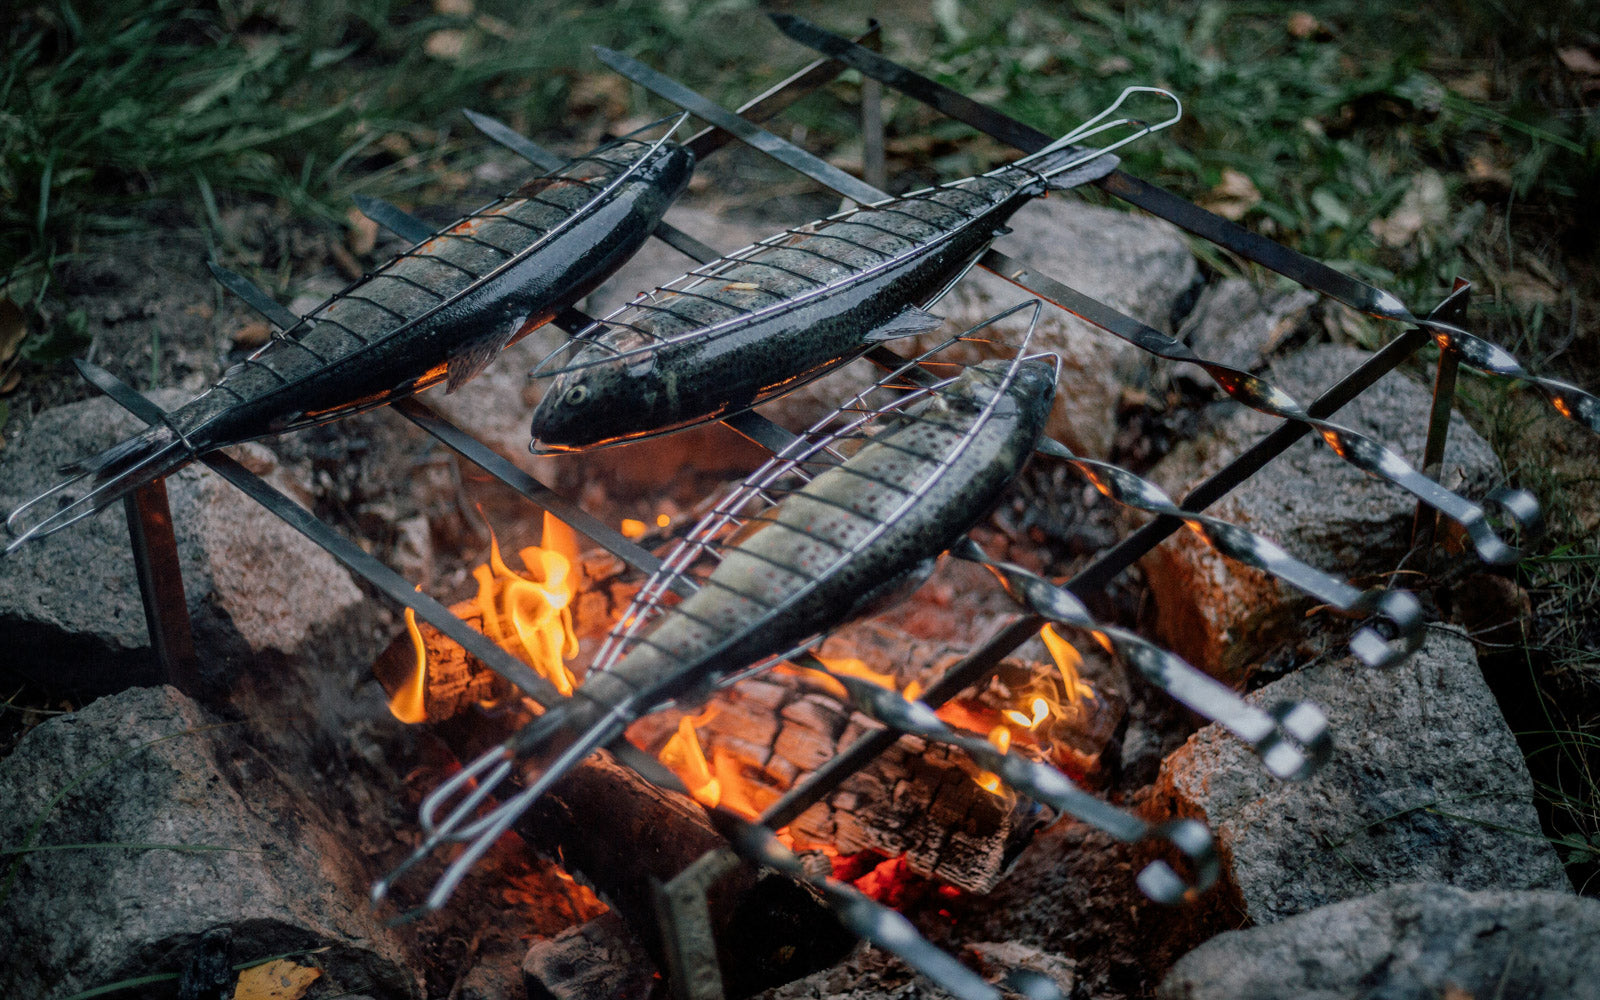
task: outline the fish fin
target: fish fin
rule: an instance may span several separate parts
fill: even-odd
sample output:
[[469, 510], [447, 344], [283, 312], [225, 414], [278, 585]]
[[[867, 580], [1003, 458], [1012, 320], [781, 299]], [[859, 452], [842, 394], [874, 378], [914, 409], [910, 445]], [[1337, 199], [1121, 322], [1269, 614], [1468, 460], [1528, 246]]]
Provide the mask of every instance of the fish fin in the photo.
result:
[[[1114, 154], [1106, 153], [1050, 178], [1045, 183], [1050, 190], [1068, 190], [1101, 179], [1116, 170], [1121, 162]], [[1042, 163], [1039, 168], [1044, 169]]]
[[467, 345], [448, 360], [446, 393], [452, 393], [480, 374], [506, 346], [510, 344], [523, 329], [528, 319], [527, 315], [519, 315], [494, 335], [483, 337]]
[[[31, 538], [47, 535], [89, 516], [146, 484], [180, 467], [192, 457], [189, 446], [166, 424], [158, 424], [89, 458], [63, 466], [59, 471], [69, 478], [15, 509], [6, 520], [6, 527], [16, 536], [5, 550], [11, 550]], [[21, 526], [28, 512], [42, 502], [57, 496], [83, 479], [90, 479], [88, 492], [83, 496], [61, 505], [48, 516], [25, 527]]]
[[867, 333], [864, 340], [869, 343], [878, 343], [926, 333], [939, 328], [944, 322], [943, 318], [914, 307], [909, 307], [884, 324], [877, 327]]

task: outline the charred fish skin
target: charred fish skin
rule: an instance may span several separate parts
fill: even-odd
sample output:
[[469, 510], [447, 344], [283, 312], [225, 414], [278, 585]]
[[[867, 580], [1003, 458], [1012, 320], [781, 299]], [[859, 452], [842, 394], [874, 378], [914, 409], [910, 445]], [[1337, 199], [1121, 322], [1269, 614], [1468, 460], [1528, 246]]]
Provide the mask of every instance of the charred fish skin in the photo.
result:
[[[975, 413], [1002, 387], [1008, 363], [973, 366], [944, 392], [929, 398], [899, 424], [876, 436], [844, 464], [828, 469], [761, 518], [765, 526], [724, 552], [724, 558], [699, 590], [665, 612], [659, 623], [610, 667], [591, 673], [567, 707], [566, 727], [571, 734], [594, 732], [610, 740], [627, 722], [671, 700], [696, 701], [724, 678], [851, 618], [876, 596], [926, 566], [990, 511], [1023, 466], [1042, 432], [1054, 397], [1056, 368], [1053, 357], [1022, 360], [991, 412], [962, 448], [954, 448], [972, 427]], [[954, 452], [950, 466], [933, 475], [937, 465]], [[859, 547], [847, 560], [838, 556]]]
[[[233, 367], [206, 396], [172, 414], [176, 426], [199, 446], [211, 440], [243, 440], [333, 418], [376, 397], [393, 398], [421, 390], [449, 378], [453, 388], [469, 379], [510, 342], [547, 322], [564, 307], [588, 294], [639, 248], [673, 199], [686, 187], [694, 155], [679, 145], [665, 144], [606, 200], [582, 212], [591, 184], [557, 177], [530, 182], [482, 212], [411, 250], [391, 267], [371, 274], [305, 317], [308, 330], [298, 338], [271, 343], [249, 363]], [[536, 231], [561, 225], [560, 211], [582, 211], [534, 253], [506, 259], [535, 238]], [[470, 276], [504, 261], [510, 265], [474, 288]], [[369, 331], [383, 330], [385, 323], [394, 329], [365, 344]], [[437, 292], [451, 295], [441, 305]]]
[[714, 277], [635, 301], [602, 320], [566, 349], [569, 359], [551, 381], [533, 419], [534, 451], [569, 451], [624, 441], [719, 418], [781, 393], [851, 359], [883, 339], [933, 328], [918, 311], [948, 288], [1005, 229], [1006, 220], [1049, 185], [1034, 170], [1004, 170], [869, 207], [836, 220], [823, 220], [709, 265]]
[[[13, 512], [6, 524], [16, 537], [6, 549], [59, 529], [175, 469], [206, 450], [338, 418], [419, 391], [448, 378], [452, 389], [482, 370], [502, 348], [590, 292], [637, 250], [687, 183], [694, 164], [693, 153], [679, 144], [623, 137], [577, 158], [561, 170], [527, 183], [389, 261], [320, 305], [299, 323], [226, 372], [209, 390], [143, 433], [63, 470], [71, 478]], [[23, 529], [23, 513], [72, 482], [92, 476], [90, 493]]]

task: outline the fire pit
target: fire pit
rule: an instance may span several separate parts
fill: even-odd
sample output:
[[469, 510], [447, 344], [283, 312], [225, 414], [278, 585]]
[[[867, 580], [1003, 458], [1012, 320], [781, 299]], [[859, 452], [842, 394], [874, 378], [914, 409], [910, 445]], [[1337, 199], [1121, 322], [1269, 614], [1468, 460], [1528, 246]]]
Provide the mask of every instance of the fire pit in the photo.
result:
[[[1455, 364], [1534, 382], [1563, 414], [1596, 427], [1600, 403], [1577, 389], [1526, 375], [1507, 354], [1461, 330], [1465, 288], [1422, 318], [1390, 296], [1252, 235], [1117, 170], [1093, 182], [1110, 192], [1354, 308], [1410, 325], [1398, 338], [1308, 405], [1254, 374], [1201, 358], [1168, 336], [991, 248], [979, 265], [1161, 358], [1198, 364], [1230, 397], [1285, 423], [1176, 504], [1149, 481], [1048, 439], [1041, 449], [1121, 504], [1158, 515], [1061, 585], [1045, 577], [1016, 540], [995, 532], [951, 550], [967, 562], [959, 592], [924, 588], [896, 627], [879, 622], [836, 633], [818, 650], [695, 709], [647, 716], [605, 754], [576, 769], [514, 825], [522, 839], [563, 858], [604, 894], [627, 925], [598, 918], [528, 956], [528, 974], [552, 995], [585, 997], [650, 988], [650, 961], [679, 996], [747, 995], [837, 960], [852, 941], [822, 909], [832, 903], [850, 930], [870, 937], [963, 995], [993, 995], [978, 977], [923, 941], [907, 942], [899, 919], [867, 898], [904, 903], [907, 892], [989, 892], [1051, 813], [1009, 793], [1006, 784], [1086, 820], [1097, 832], [1073, 835], [1125, 868], [1124, 901], [1157, 838], [1190, 858], [1178, 871], [1204, 887], [1211, 848], [1185, 825], [1121, 813], [1057, 776], [1062, 772], [1088, 787], [1106, 779], [1109, 750], [1133, 692], [1109, 678], [1109, 658], [1050, 627], [1051, 622], [1087, 634], [1158, 687], [1245, 740], [1277, 777], [1306, 778], [1326, 754], [1325, 719], [1307, 701], [1266, 708], [1245, 699], [1090, 607], [1112, 579], [1185, 524], [1222, 553], [1352, 615], [1379, 615], [1386, 627], [1358, 632], [1350, 648], [1366, 664], [1395, 664], [1422, 644], [1420, 609], [1403, 591], [1360, 591], [1238, 527], [1198, 513], [1311, 430], [1348, 463], [1401, 487], [1461, 524], [1482, 558], [1502, 562], [1516, 555], [1483, 509], [1415, 471], [1369, 436], [1332, 421], [1330, 415], [1431, 338], [1445, 347], [1424, 469], [1441, 461]], [[495, 540], [488, 563], [473, 572], [479, 596], [449, 610], [284, 497], [235, 459], [213, 452], [200, 460], [358, 573], [377, 592], [406, 608], [407, 633], [376, 665], [401, 721], [429, 721], [455, 758], [471, 760], [524, 723], [523, 699], [550, 706], [583, 680], [585, 646], [630, 614], [632, 591], [663, 562], [637, 540], [662, 540], [681, 523], [598, 518], [473, 439], [417, 400], [391, 408], [545, 512], [542, 542], [518, 550], [519, 571]], [[606, 62], [716, 126], [688, 143], [702, 157], [735, 137], [866, 204], [883, 193], [822, 166], [753, 125], [839, 70], [840, 62], [819, 61], [733, 115], [612, 52]], [[177, 687], [201, 689], [161, 483], [131, 500], [129, 519], [154, 648]], [[826, 54], [1025, 150], [1041, 149], [1046, 138], [849, 43], [787, 18], [783, 28]], [[1033, 995], [1070, 977], [1036, 959], [990, 950], [979, 965]], [[89, 381], [145, 421], [161, 421], [161, 411], [101, 370], [80, 365]], [[792, 436], [766, 419], [744, 412], [727, 423], [756, 444], [782, 453]], [[570, 967], [573, 948], [630, 956], [615, 978]], [[224, 283], [285, 329], [299, 319], [225, 271]], [[478, 121], [486, 132], [547, 168], [551, 157], [494, 122]], [[718, 255], [682, 231], [664, 224], [656, 234], [704, 264]], [[1523, 494], [1495, 498], [1512, 523], [1531, 529], [1537, 510]], [[1189, 886], [1146, 881], [1146, 894], [1174, 902]], [[568, 914], [593, 918], [595, 901], [574, 889]], [[401, 232], [409, 224], [398, 210], [369, 204], [372, 213]], [[980, 612], [998, 621], [986, 635], [964, 625]], [[872, 360], [903, 372], [900, 359], [879, 349]], [[914, 701], [942, 709], [938, 720], [915, 714]], [[186, 971], [204, 965], [205, 948], [184, 956]], [[1026, 613], [1002, 617], [1008, 590]], [[709, 817], [671, 789], [717, 811]], [[839, 705], [843, 693], [872, 718]], [[1012, 655], [1037, 635], [1041, 649]]]

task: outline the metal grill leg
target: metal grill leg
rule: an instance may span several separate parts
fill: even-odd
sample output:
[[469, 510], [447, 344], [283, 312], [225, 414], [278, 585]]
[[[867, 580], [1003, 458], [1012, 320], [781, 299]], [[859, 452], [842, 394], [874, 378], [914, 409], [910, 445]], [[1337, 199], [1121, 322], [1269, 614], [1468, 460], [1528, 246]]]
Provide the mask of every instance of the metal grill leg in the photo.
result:
[[164, 479], [157, 479], [134, 491], [124, 501], [134, 562], [152, 648], [167, 682], [187, 694], [196, 694], [199, 683], [198, 663], [177, 552], [174, 528]]
[[[1424, 454], [1420, 468], [1422, 474], [1436, 481], [1440, 479], [1459, 366], [1459, 358], [1449, 350], [1441, 349], [1437, 367]], [[1470, 295], [1471, 282], [1458, 277], [1454, 283], [1452, 296], [1446, 300], [1438, 318], [1457, 325], [1463, 325]], [[1431, 546], [1438, 519], [1438, 512], [1420, 501], [1414, 518], [1413, 545], [1420, 548]]]

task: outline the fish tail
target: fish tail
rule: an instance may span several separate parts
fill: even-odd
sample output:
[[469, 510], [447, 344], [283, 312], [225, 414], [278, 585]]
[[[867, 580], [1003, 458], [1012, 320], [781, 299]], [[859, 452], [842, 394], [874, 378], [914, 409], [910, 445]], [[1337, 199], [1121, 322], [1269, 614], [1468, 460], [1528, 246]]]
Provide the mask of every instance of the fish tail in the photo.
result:
[[[1132, 86], [1124, 89], [1111, 105], [1044, 148], [1016, 162], [1015, 166], [1024, 168], [1041, 178], [1053, 189], [1071, 188], [1094, 180], [1114, 170], [1119, 160], [1110, 154], [1115, 150], [1151, 133], [1168, 127], [1182, 118], [1182, 105], [1177, 97], [1164, 89], [1145, 86]], [[1120, 113], [1123, 105], [1136, 94], [1153, 94], [1170, 101], [1174, 108], [1166, 119], [1152, 121]], [[1125, 134], [1101, 147], [1087, 147], [1082, 144], [1095, 136], [1124, 129]]]
[[[50, 534], [93, 514], [144, 485], [182, 466], [193, 456], [189, 447], [169, 426], [158, 424], [91, 457], [63, 466], [59, 471], [68, 477], [40, 495], [20, 505], [7, 518], [6, 527], [13, 537], [4, 550], [8, 553], [30, 539]], [[83, 496], [62, 503], [49, 515], [29, 523], [31, 514], [53, 499], [65, 500], [64, 493], [88, 479], [88, 490]]]

